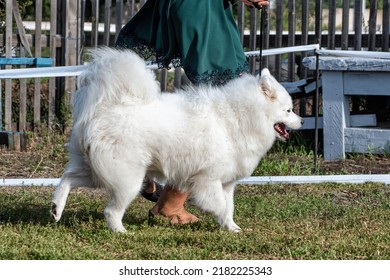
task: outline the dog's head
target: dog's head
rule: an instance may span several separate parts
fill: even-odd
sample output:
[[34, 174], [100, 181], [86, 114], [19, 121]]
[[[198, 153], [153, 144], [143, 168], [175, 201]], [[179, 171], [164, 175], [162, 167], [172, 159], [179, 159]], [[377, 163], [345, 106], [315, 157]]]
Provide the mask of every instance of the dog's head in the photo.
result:
[[259, 80], [261, 89], [261, 91], [265, 94], [267, 101], [271, 106], [267, 106], [267, 116], [273, 124], [275, 133], [277, 139], [285, 141], [285, 140], [289, 139], [289, 134], [287, 128], [295, 129], [299, 129], [303, 123], [303, 119], [298, 115], [294, 113], [293, 109], [293, 105], [292, 98], [286, 90], [270, 73], [268, 69], [264, 68], [261, 73], [261, 76]]

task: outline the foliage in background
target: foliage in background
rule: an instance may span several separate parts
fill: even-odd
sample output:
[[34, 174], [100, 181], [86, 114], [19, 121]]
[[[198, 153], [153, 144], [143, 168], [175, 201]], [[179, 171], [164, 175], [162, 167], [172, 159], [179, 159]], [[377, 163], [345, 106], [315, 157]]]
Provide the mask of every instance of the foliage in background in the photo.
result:
[[[19, 9], [21, 14], [22, 19], [27, 19], [29, 15], [34, 15], [34, 13], [31, 13], [31, 8], [35, 9], [33, 3], [35, 2], [31, 0], [18, 0]], [[0, 0], [0, 22], [6, 20], [6, 0]]]

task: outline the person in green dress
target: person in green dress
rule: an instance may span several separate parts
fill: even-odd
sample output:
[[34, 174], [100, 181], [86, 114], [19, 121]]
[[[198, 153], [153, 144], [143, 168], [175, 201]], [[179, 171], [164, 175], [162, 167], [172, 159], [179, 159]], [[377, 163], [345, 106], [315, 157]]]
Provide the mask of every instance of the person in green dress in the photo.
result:
[[[189, 80], [196, 85], [205, 83], [215, 85], [220, 85], [249, 71], [248, 63], [240, 40], [237, 26], [230, 6], [235, 1], [227, 0], [148, 0], [134, 17], [121, 29], [116, 41], [116, 47], [131, 49], [146, 60], [153, 59], [161, 68], [182, 67]], [[198, 221], [197, 217], [184, 209], [184, 204], [189, 194], [176, 191], [172, 186], [165, 186], [163, 190], [155, 182], [146, 180], [146, 185], [142, 193], [145, 198], [157, 202], [150, 212], [150, 216], [160, 214], [167, 218], [173, 223], [186, 223]], [[251, 7], [259, 7], [270, 4], [268, 0], [240, 0]]]

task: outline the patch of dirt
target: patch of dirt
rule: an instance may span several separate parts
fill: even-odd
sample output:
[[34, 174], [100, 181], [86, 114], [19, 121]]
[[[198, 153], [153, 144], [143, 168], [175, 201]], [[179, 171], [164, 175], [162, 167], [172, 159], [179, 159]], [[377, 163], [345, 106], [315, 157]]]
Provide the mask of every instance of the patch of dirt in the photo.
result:
[[390, 174], [390, 157], [383, 155], [354, 155], [342, 161], [321, 161], [320, 166], [321, 170], [327, 173], [338, 174]]
[[64, 155], [57, 156], [52, 154], [48, 154], [46, 150], [30, 149], [24, 152], [11, 151], [0, 147], [0, 179], [3, 178], [9, 179], [10, 178], [59, 178], [61, 177], [68, 158]]

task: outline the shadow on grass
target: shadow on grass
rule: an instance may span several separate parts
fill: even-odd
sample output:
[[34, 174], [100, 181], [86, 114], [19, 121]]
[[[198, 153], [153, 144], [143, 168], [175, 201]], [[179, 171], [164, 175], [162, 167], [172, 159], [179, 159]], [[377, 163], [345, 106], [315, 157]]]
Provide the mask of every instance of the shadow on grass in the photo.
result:
[[[33, 224], [43, 226], [47, 226], [57, 224], [51, 217], [50, 212], [50, 204], [46, 205], [40, 204], [33, 204], [25, 202], [21, 204], [7, 205], [0, 208], [0, 224], [10, 224], [14, 225], [21, 224]], [[98, 223], [102, 222], [105, 223], [105, 218], [103, 212], [97, 209], [85, 208], [79, 206], [77, 209], [65, 208], [61, 220], [57, 223], [67, 227], [72, 228], [81, 224]], [[133, 216], [126, 213], [123, 219], [123, 223], [135, 226], [139, 226], [148, 222], [147, 211], [145, 215]]]
[[13, 224], [18, 224], [22, 223], [27, 224], [32, 224], [30, 223], [41, 225], [46, 225], [52, 222], [49, 213], [49, 208], [43, 205], [39, 204], [30, 204], [25, 202], [21, 204], [8, 205], [1, 207], [0, 212], [0, 224], [8, 223]]
[[[108, 203], [108, 199], [106, 195], [100, 193], [77, 191], [73, 192], [69, 195], [68, 200], [62, 215], [61, 220], [57, 223], [52, 219], [50, 213], [52, 193], [52, 189], [34, 188], [4, 189], [0, 194], [0, 225], [36, 225], [48, 227], [54, 227], [58, 226], [73, 229], [81, 228], [107, 229], [106, 222], [104, 215], [104, 209]], [[196, 208], [188, 205], [185, 208], [200, 218], [199, 222], [189, 225], [171, 225], [168, 220], [160, 216], [148, 219], [148, 210], [153, 207], [153, 203], [139, 197], [130, 204], [122, 220], [125, 228], [131, 228], [135, 229], [143, 227], [147, 224], [150, 228], [159, 227], [173, 228], [178, 230], [185, 229], [189, 229], [193, 231], [205, 230], [210, 231], [216, 231], [221, 230], [219, 226], [211, 215], [207, 215]]]

